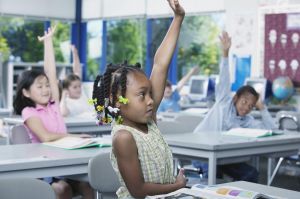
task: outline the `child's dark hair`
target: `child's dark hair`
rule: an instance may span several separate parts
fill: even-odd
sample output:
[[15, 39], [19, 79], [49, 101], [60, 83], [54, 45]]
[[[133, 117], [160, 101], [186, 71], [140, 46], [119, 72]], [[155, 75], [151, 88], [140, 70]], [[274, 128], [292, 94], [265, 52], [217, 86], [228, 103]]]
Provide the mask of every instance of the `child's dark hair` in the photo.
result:
[[80, 77], [77, 75], [73, 74], [70, 74], [63, 80], [62, 84], [62, 88], [64, 89], [68, 89], [69, 85], [70, 87], [71, 82], [79, 80], [80, 81], [81, 81]]
[[16, 91], [16, 95], [13, 103], [14, 111], [16, 114], [21, 115], [22, 110], [26, 107], [34, 107], [36, 106], [35, 102], [23, 95], [23, 89], [29, 90], [31, 85], [33, 84], [36, 78], [40, 76], [44, 76], [47, 78], [46, 74], [43, 71], [39, 70], [29, 70], [24, 72], [23, 72], [20, 77], [19, 77]]
[[251, 94], [256, 98], [256, 102], [259, 98], [259, 93], [257, 93], [255, 89], [252, 86], [246, 85], [244, 86], [243, 86], [237, 90], [236, 95], [238, 98], [245, 94]]
[[168, 87], [172, 88], [172, 83], [168, 80], [167, 79], [165, 87]]
[[110, 117], [114, 119], [118, 117], [120, 113], [112, 113], [108, 111], [108, 106], [115, 107], [117, 100], [117, 95], [119, 94], [125, 98], [126, 92], [127, 74], [137, 72], [145, 74], [143, 70], [141, 70], [141, 66], [138, 62], [134, 65], [128, 65], [126, 61], [122, 64], [114, 65], [110, 63], [107, 67], [106, 72], [102, 75], [98, 75], [94, 81], [93, 94], [94, 106], [97, 113], [97, 119], [99, 120], [99, 124], [110, 123]]

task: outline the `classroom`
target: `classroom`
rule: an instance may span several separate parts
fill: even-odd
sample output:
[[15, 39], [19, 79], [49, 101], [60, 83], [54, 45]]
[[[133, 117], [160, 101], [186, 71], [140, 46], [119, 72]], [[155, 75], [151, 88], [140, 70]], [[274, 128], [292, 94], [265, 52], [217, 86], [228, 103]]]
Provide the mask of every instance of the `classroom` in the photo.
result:
[[300, 199], [300, 0], [66, 0], [0, 0], [0, 199], [30, 198], [34, 199], [155, 198], [237, 198], [277, 198]]

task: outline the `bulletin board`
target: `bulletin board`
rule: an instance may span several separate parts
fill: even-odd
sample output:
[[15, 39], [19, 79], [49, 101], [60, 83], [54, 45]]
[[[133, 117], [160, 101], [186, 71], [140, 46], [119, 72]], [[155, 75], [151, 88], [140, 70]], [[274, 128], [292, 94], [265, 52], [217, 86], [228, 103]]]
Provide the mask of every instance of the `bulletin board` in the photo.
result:
[[280, 76], [286, 76], [290, 77], [293, 82], [295, 86], [300, 86], [300, 13], [287, 13], [282, 14], [265, 14], [265, 33], [264, 56], [264, 75], [268, 80], [272, 81], [276, 78]]

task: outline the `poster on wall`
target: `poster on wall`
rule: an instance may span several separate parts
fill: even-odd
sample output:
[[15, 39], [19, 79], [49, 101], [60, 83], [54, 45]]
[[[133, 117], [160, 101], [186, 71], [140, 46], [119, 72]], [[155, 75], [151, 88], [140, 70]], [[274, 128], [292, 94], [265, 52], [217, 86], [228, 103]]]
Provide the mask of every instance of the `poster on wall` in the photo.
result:
[[300, 13], [290, 13], [288, 14], [269, 14], [265, 15], [265, 25], [264, 64], [264, 75], [268, 80], [272, 81], [280, 76], [288, 76], [293, 81], [296, 86], [300, 86], [300, 45], [299, 41], [300, 37]]

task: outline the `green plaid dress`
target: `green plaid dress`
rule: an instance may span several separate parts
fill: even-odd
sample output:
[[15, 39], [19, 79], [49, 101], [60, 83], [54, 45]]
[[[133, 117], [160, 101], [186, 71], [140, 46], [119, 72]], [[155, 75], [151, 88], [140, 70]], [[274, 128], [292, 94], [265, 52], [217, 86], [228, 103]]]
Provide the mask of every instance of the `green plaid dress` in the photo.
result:
[[[153, 122], [148, 123], [148, 134], [143, 133], [136, 129], [128, 126], [114, 124], [112, 130], [112, 136], [114, 136], [119, 130], [124, 129], [130, 132], [133, 136], [135, 140], [137, 146], [138, 152], [138, 156], [141, 168], [145, 182], [160, 184], [169, 184], [175, 182], [175, 178], [173, 175], [173, 160], [171, 151], [167, 144], [164, 140], [156, 124], [152, 121]], [[120, 181], [121, 185], [117, 192], [118, 198], [133, 198], [130, 194], [126, 187], [125, 183], [119, 171], [115, 155], [111, 152], [111, 159], [112, 165], [118, 176]]]

